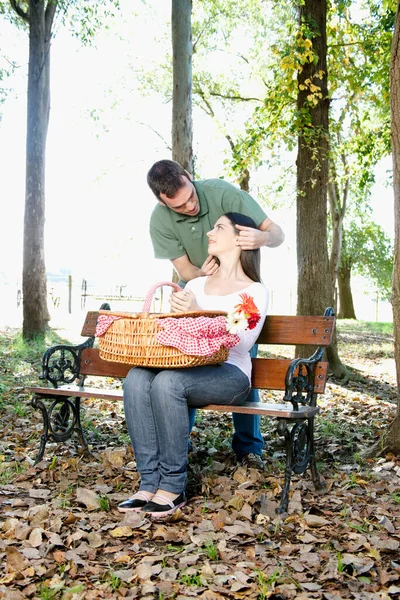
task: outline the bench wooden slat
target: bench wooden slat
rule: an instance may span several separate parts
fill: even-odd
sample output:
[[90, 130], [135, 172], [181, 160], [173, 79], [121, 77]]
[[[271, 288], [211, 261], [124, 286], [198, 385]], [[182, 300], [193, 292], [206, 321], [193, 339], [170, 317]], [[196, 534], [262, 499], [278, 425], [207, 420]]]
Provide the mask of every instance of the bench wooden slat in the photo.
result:
[[[290, 363], [290, 359], [262, 358], [252, 359], [253, 367], [253, 375], [252, 379], [253, 387], [261, 389], [262, 388], [277, 390], [285, 390], [285, 377], [287, 369]], [[118, 377], [125, 378], [131, 367], [131, 365], [106, 361], [100, 358], [98, 348], [83, 350], [81, 358], [81, 374], [86, 375], [112, 377]], [[316, 393], [323, 393], [325, 389], [325, 385], [327, 376], [328, 363], [322, 362], [317, 365], [314, 381]]]
[[313, 316], [290, 316], [272, 315], [267, 317], [257, 342], [259, 344], [284, 345], [304, 345], [327, 346], [331, 343], [334, 327], [335, 317]]
[[[335, 321], [335, 317], [314, 316], [285, 316], [271, 315], [266, 318], [265, 323], [258, 340], [258, 344], [285, 345], [303, 345], [328, 346], [331, 342]], [[95, 335], [98, 311], [88, 311], [81, 333], [82, 336], [90, 337]]]
[[[223, 405], [208, 405], [198, 409], [212, 410], [220, 412], [228, 412], [244, 414], [257, 414], [271, 417], [290, 418], [288, 419], [308, 418], [313, 416], [319, 412], [319, 407], [300, 406], [298, 411], [294, 411], [291, 403], [276, 403], [248, 402], [239, 406]], [[86, 386], [82, 387], [74, 385], [65, 385], [55, 389], [50, 389], [46, 387], [29, 387], [25, 389], [32, 393], [48, 397], [71, 396], [76, 396], [82, 398], [93, 398], [116, 401], [121, 401], [123, 397], [123, 391], [119, 389], [114, 390], [110, 389], [92, 388]]]
[[[252, 360], [253, 365], [252, 374], [252, 387], [260, 389], [285, 390], [285, 378], [287, 370], [291, 361], [290, 359], [258, 358]], [[321, 362], [315, 367], [314, 384], [314, 391], [319, 394], [324, 393], [327, 379], [328, 369], [328, 362]]]

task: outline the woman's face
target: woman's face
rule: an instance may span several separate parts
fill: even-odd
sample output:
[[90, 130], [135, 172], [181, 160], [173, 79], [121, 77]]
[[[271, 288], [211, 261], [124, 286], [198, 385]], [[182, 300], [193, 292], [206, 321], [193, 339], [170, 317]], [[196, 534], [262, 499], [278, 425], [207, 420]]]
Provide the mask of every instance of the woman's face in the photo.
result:
[[208, 251], [210, 255], [217, 256], [222, 252], [231, 250], [238, 244], [236, 243], [238, 235], [230, 220], [226, 216], [221, 216], [215, 224], [213, 229], [207, 233], [208, 239]]

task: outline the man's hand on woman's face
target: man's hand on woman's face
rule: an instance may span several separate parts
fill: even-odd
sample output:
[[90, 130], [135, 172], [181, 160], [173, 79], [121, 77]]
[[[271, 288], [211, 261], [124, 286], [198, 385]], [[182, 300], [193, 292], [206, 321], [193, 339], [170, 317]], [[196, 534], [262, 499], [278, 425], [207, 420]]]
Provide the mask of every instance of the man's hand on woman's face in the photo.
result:
[[204, 276], [208, 276], [212, 275], [218, 271], [219, 267], [219, 265], [217, 261], [214, 256], [209, 255], [203, 264], [201, 268], [202, 275]]
[[244, 250], [253, 250], [261, 247], [265, 245], [268, 238], [268, 232], [257, 229], [238, 225], [234, 225], [240, 232], [237, 241], [238, 245]]

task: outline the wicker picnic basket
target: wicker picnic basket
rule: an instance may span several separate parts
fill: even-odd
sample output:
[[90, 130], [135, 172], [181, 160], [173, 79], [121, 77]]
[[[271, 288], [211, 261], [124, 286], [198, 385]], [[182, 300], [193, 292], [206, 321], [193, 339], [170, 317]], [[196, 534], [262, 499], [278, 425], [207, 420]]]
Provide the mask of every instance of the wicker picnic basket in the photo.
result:
[[197, 317], [201, 316], [214, 317], [226, 316], [227, 312], [219, 311], [202, 311], [178, 313], [149, 313], [154, 293], [160, 287], [165, 285], [173, 287], [176, 292], [182, 290], [177, 284], [170, 282], [161, 282], [154, 285], [148, 292], [144, 302], [142, 313], [111, 312], [104, 310], [99, 311], [100, 315], [120, 317], [113, 321], [105, 333], [99, 337], [99, 356], [104, 360], [138, 366], [154, 368], [183, 368], [222, 363], [228, 359], [229, 349], [223, 346], [211, 356], [199, 356], [185, 354], [177, 348], [159, 343], [156, 338], [156, 334], [162, 330], [156, 319], [172, 317], [177, 319], [185, 317]]

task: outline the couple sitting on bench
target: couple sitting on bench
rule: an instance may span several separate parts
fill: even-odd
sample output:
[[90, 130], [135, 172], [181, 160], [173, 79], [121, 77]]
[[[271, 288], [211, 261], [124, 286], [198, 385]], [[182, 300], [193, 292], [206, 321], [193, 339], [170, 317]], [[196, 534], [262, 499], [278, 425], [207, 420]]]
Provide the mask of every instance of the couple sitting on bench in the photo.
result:
[[249, 352], [258, 338], [266, 317], [268, 302], [268, 292], [260, 279], [260, 250], [243, 250], [238, 242], [240, 232], [236, 225], [257, 229], [255, 222], [250, 218], [241, 214], [230, 212], [220, 217], [208, 235], [208, 253], [218, 259], [219, 267], [212, 275], [191, 280], [182, 291], [174, 292], [171, 296], [170, 304], [173, 312], [204, 310], [226, 311], [228, 315], [227, 327], [236, 339], [226, 362], [219, 365], [206, 365], [193, 368], [169, 369], [131, 368], [124, 383], [124, 408], [127, 425], [141, 479], [139, 489], [133, 496], [117, 507], [122, 512], [133, 511], [140, 512], [157, 519], [167, 517], [186, 504], [186, 489], [188, 456], [188, 443], [191, 426], [189, 409], [213, 404], [238, 405], [246, 400], [251, 389], [251, 360]]

